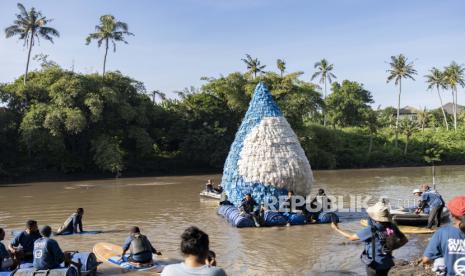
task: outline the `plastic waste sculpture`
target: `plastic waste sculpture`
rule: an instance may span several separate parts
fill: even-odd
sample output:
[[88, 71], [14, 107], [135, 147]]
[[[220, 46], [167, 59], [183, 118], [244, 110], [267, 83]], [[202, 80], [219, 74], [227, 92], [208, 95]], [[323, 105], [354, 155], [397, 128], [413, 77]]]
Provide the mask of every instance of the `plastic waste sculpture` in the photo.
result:
[[304, 196], [309, 194], [313, 181], [313, 177], [310, 165], [296, 135], [278, 107], [265, 84], [261, 82], [257, 85], [247, 112], [231, 146], [224, 168], [222, 180], [222, 185], [229, 200], [237, 206], [247, 193], [251, 193], [253, 198], [259, 203], [271, 202], [272, 198], [287, 194], [288, 190], [293, 190], [296, 194]]

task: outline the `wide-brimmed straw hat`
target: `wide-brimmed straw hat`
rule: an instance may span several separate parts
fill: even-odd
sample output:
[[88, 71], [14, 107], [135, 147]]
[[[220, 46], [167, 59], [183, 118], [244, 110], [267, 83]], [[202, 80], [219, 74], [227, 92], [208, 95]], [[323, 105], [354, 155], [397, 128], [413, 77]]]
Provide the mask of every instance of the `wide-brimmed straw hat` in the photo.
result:
[[389, 222], [391, 221], [391, 217], [388, 206], [381, 202], [379, 202], [374, 205], [367, 208], [367, 212], [370, 218], [378, 222]]

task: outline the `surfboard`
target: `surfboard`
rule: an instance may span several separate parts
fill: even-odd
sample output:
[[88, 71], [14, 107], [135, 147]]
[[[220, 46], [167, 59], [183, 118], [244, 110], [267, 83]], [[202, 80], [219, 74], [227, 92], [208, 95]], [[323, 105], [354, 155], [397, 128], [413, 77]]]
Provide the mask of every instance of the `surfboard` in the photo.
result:
[[59, 234], [55, 232], [52, 234], [56, 236], [58, 235], [62, 236], [75, 235], [94, 235], [103, 233], [105, 231], [96, 230], [94, 231], [86, 231], [75, 233], [67, 233]]
[[[435, 230], [429, 229], [422, 227], [408, 226], [402, 225], [398, 225], [399, 230], [403, 233], [406, 234], [431, 234], [435, 232]], [[360, 219], [360, 224], [363, 226], [368, 226], [368, 220], [366, 219], [362, 219], [361, 221]]]
[[94, 245], [93, 251], [99, 261], [101, 261], [115, 267], [119, 267], [126, 270], [133, 270], [137, 271], [150, 272], [161, 273], [164, 267], [169, 264], [179, 263], [179, 260], [171, 259], [162, 259], [158, 258], [154, 260], [152, 264], [144, 266], [137, 266], [133, 263], [128, 262], [126, 254], [121, 261], [121, 254], [123, 250], [121, 246], [116, 245], [109, 243], [102, 242]]

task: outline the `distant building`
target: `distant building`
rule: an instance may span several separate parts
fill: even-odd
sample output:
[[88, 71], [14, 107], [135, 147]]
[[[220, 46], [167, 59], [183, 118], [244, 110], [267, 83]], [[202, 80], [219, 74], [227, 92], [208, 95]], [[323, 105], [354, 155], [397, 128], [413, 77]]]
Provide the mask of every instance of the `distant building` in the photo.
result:
[[409, 106], [405, 106], [399, 110], [399, 119], [401, 120], [406, 119], [413, 120], [417, 120], [417, 115], [419, 111], [419, 110], [413, 107]]

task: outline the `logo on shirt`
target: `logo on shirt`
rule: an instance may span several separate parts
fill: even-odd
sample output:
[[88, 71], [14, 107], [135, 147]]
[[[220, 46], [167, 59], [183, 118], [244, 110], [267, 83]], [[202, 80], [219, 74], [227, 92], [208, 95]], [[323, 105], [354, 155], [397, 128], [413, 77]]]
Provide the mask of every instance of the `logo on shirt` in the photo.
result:
[[34, 258], [39, 259], [43, 256], [43, 251], [41, 250], [35, 250], [34, 253]]
[[448, 249], [449, 253], [455, 253], [464, 254], [465, 252], [465, 240], [463, 239], [448, 239]]
[[457, 259], [454, 264], [454, 271], [456, 275], [463, 276], [465, 275], [465, 257], [464, 257]]

